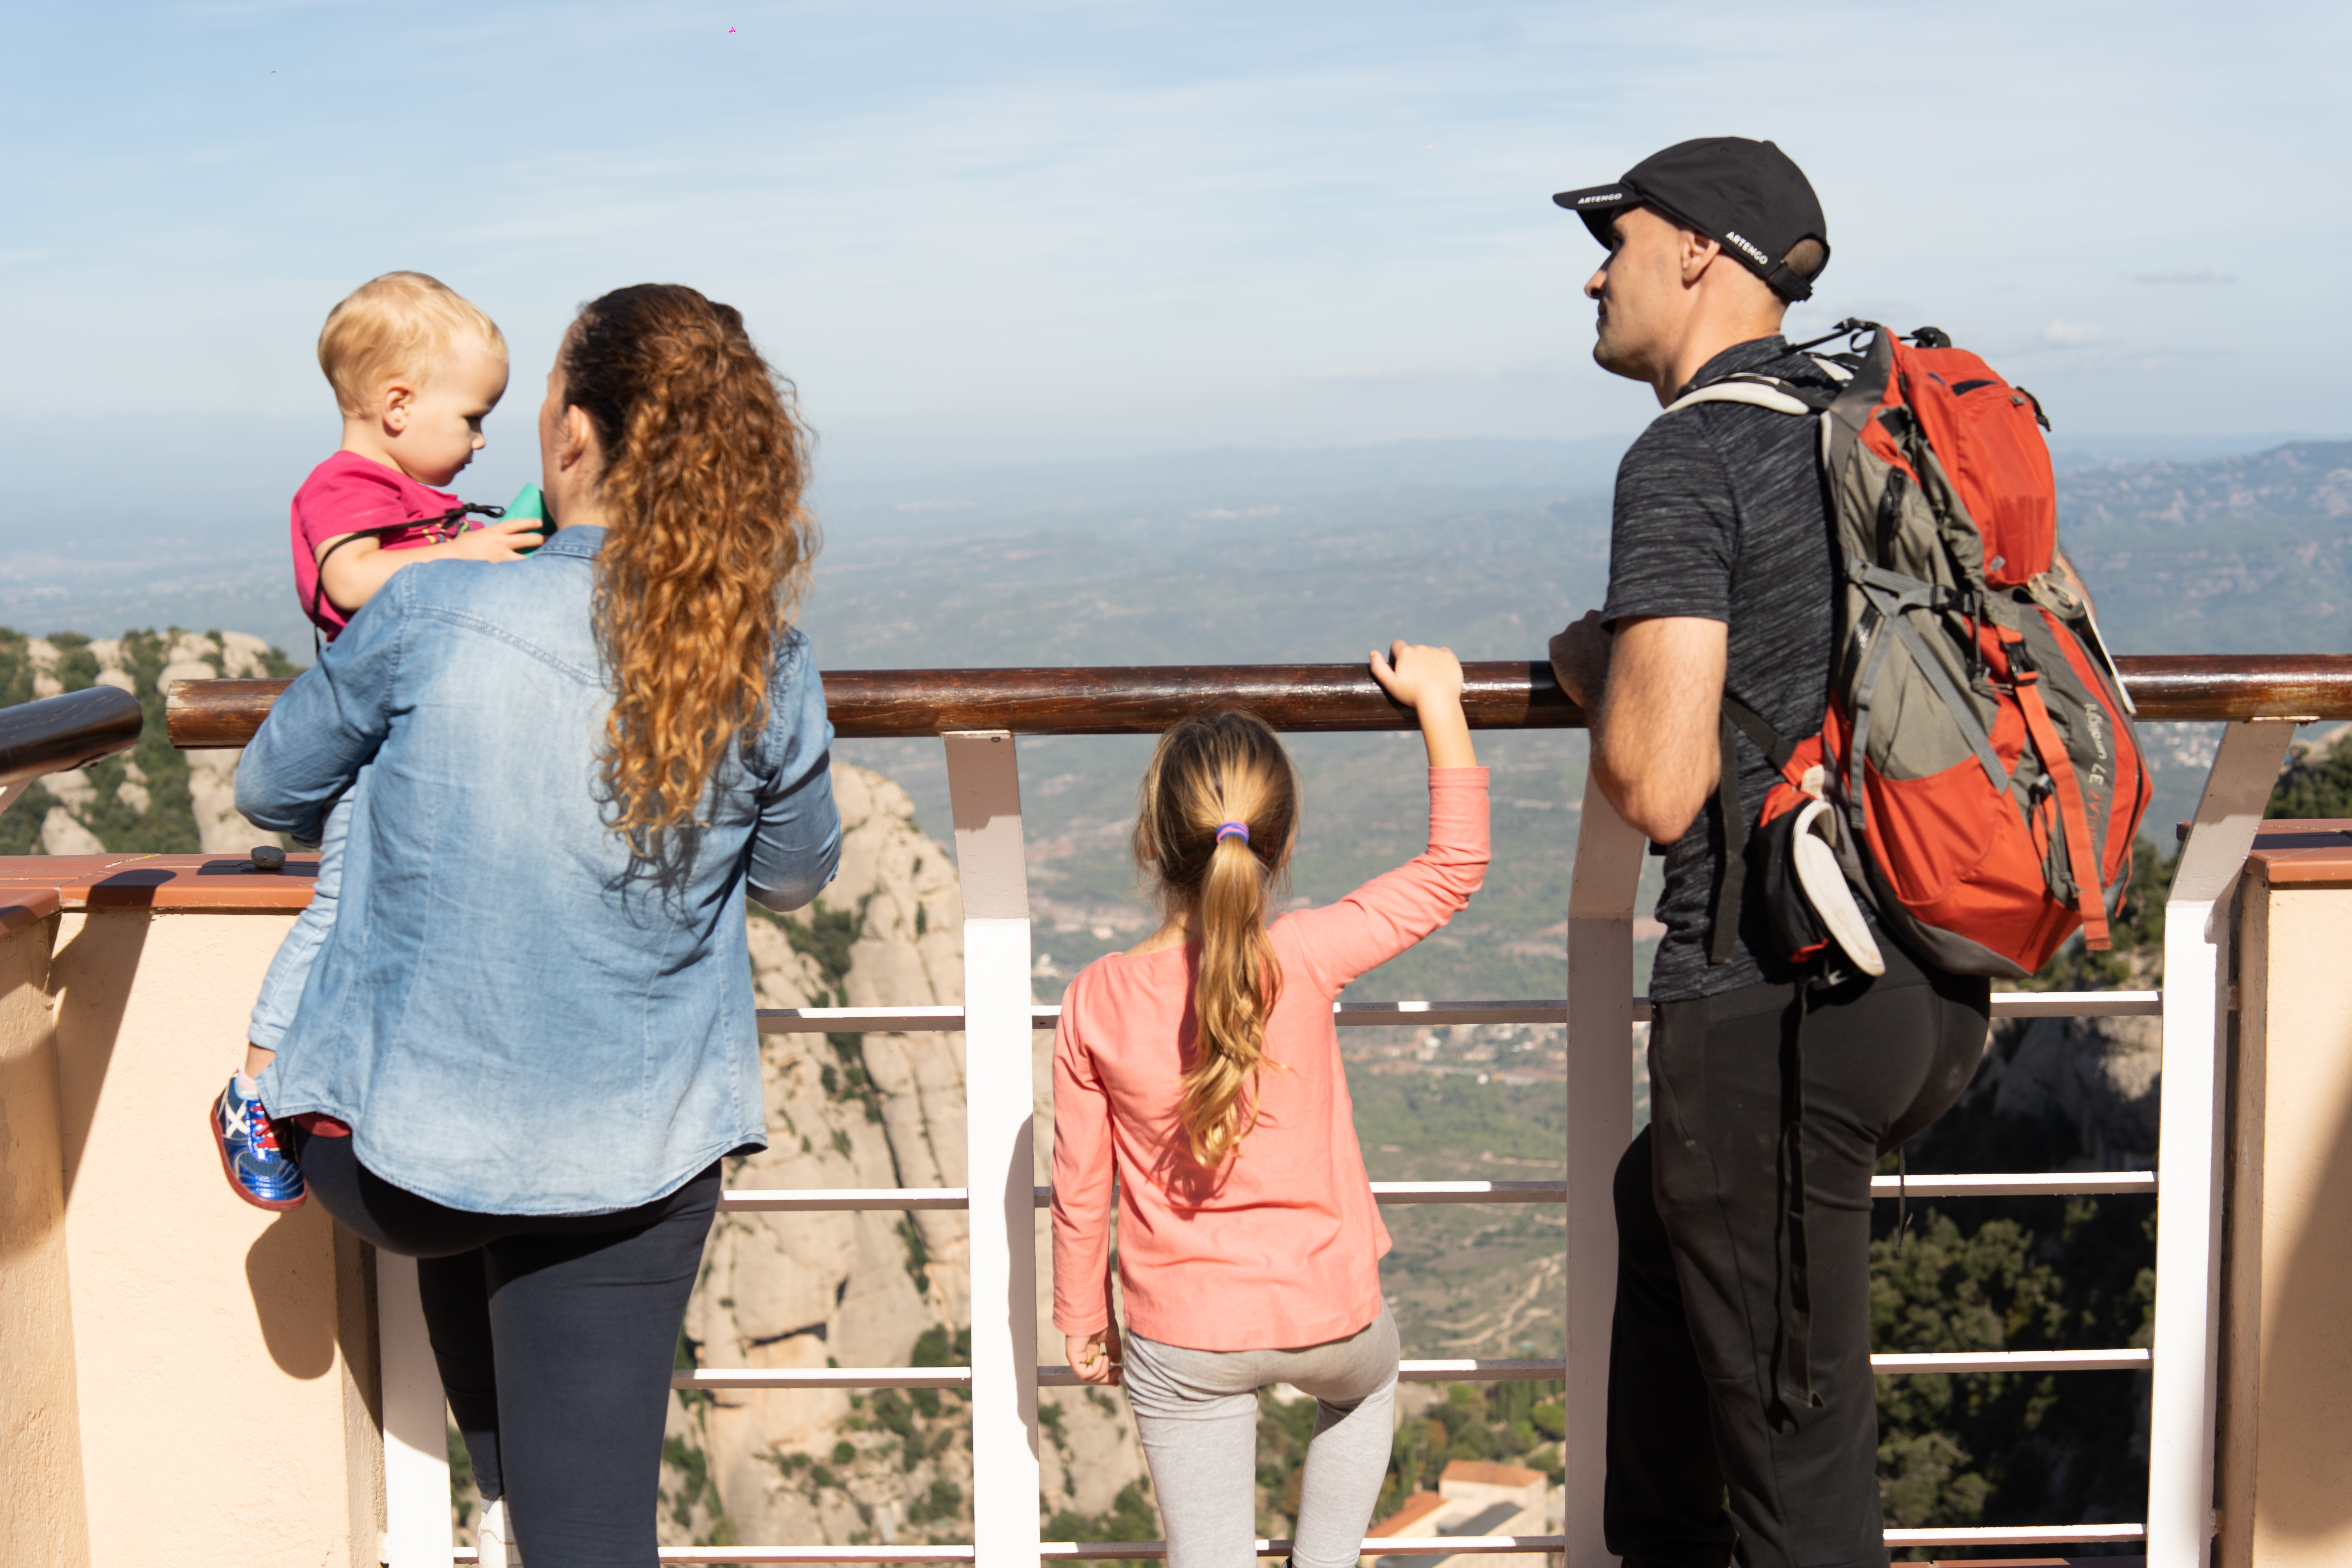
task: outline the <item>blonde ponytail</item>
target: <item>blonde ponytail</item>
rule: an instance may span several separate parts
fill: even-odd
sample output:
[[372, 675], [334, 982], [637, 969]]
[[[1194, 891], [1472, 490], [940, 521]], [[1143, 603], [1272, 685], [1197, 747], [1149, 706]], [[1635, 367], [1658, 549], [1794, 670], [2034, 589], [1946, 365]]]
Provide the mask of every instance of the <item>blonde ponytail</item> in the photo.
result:
[[1143, 782], [1135, 835], [1136, 858], [1152, 870], [1162, 902], [1194, 912], [1202, 943], [1192, 995], [1196, 1026], [1192, 1061], [1182, 1078], [1180, 1110], [1195, 1162], [1212, 1169], [1235, 1154], [1255, 1121], [1255, 1086], [1264, 1065], [1265, 1027], [1281, 994], [1282, 976], [1266, 929], [1269, 903], [1296, 837], [1298, 795], [1295, 768], [1273, 729], [1252, 714], [1230, 710], [1181, 721], [1163, 734]]

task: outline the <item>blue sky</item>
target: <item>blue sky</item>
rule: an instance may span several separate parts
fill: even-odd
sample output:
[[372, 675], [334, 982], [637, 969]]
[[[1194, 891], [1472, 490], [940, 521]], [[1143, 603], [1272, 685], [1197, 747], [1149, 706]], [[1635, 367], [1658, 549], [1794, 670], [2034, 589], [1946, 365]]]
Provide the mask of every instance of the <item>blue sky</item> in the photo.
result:
[[184, 451], [194, 468], [250, 461], [245, 433], [295, 430], [323, 456], [335, 426], [310, 347], [326, 309], [365, 277], [400, 266], [435, 272], [489, 309], [515, 345], [518, 391], [493, 419], [486, 482], [530, 471], [529, 410], [556, 337], [579, 300], [630, 280], [681, 279], [740, 306], [840, 463], [854, 468], [1082, 458], [1217, 445], [1304, 446], [1423, 437], [1577, 437], [1636, 429], [1654, 405], [1590, 364], [1591, 308], [1576, 293], [1598, 251], [1548, 193], [1611, 178], [1654, 147], [1696, 133], [1770, 135], [1806, 165], [1828, 208], [1836, 256], [1800, 327], [1857, 312], [1943, 326], [2041, 395], [2063, 431], [2352, 431], [2345, 296], [2352, 120], [2341, 111], [2352, 9], [2313, 5], [1241, 5], [352, 4], [228, 0], [228, 4], [6, 7], [0, 25], [0, 424], [82, 431], [61, 453]]

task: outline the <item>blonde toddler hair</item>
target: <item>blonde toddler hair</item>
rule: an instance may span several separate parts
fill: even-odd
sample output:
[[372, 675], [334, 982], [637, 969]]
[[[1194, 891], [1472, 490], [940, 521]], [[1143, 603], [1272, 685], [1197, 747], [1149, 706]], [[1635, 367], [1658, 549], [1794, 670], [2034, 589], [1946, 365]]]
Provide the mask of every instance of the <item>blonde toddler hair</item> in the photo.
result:
[[394, 271], [370, 280], [340, 302], [330, 313], [318, 342], [318, 358], [345, 417], [363, 417], [372, 413], [378, 392], [388, 380], [405, 376], [420, 386], [429, 383], [442, 359], [461, 332], [473, 334], [481, 343], [504, 354], [507, 344], [499, 328], [483, 310], [435, 278], [414, 271]]
[[1163, 903], [1192, 910], [1202, 942], [1192, 994], [1196, 1030], [1192, 1061], [1181, 1078], [1180, 1112], [1195, 1162], [1213, 1169], [1236, 1153], [1255, 1122], [1255, 1086], [1264, 1068], [1265, 1028], [1281, 994], [1283, 976], [1265, 926], [1272, 894], [1287, 864], [1297, 826], [1299, 792], [1294, 763], [1272, 728], [1251, 713], [1229, 710], [1182, 721], [1162, 734], [1142, 784], [1133, 843], [1138, 862], [1150, 868]]

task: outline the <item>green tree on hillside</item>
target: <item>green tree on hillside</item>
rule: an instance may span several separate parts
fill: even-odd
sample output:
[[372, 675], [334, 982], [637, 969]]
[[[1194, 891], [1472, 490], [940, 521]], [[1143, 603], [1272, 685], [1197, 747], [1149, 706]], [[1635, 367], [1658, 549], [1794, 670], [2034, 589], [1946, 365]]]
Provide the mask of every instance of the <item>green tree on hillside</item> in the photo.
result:
[[2352, 745], [2326, 743], [2336, 738], [2332, 736], [2321, 743], [2297, 747], [2281, 774], [2265, 813], [2272, 819], [2312, 820], [2352, 817]]
[[[202, 848], [189, 790], [187, 763], [168, 741], [160, 678], [181, 629], [127, 631], [121, 637], [120, 667], [130, 677], [144, 714], [143, 732], [131, 752], [94, 763], [83, 771], [94, 790], [93, 799], [76, 814], [110, 850], [129, 853], [197, 853]], [[0, 816], [0, 856], [38, 855], [43, 820], [60, 802], [53, 791], [36, 782]], [[35, 672], [26, 633], [0, 626], [0, 707], [33, 700]], [[50, 671], [66, 693], [96, 685], [100, 669], [88, 636], [76, 632], [55, 632], [46, 639], [59, 654]], [[297, 673], [291, 662], [274, 647], [262, 656], [266, 673], [281, 679]], [[121, 788], [129, 780], [146, 792], [143, 805], [134, 789], [125, 800]]]

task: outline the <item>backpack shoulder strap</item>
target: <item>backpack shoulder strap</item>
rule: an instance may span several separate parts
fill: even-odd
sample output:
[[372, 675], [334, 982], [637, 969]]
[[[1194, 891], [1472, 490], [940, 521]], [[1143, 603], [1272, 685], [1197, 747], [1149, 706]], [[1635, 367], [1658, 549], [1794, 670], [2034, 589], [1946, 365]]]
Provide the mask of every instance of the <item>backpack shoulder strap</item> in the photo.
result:
[[1709, 965], [1729, 963], [1737, 942], [1746, 869], [1745, 812], [1739, 784], [1735, 731], [1745, 733], [1777, 768], [1786, 768], [1794, 748], [1749, 706], [1727, 690], [1723, 694], [1718, 725], [1719, 778], [1714, 803], [1721, 831], [1724, 858], [1709, 933]]
[[1696, 388], [1668, 405], [1661, 413], [1660, 418], [1702, 403], [1719, 402], [1745, 404], [1791, 416], [1803, 416], [1819, 414], [1828, 407], [1831, 398], [1778, 379], [1739, 373]]

